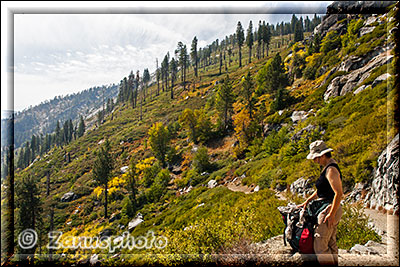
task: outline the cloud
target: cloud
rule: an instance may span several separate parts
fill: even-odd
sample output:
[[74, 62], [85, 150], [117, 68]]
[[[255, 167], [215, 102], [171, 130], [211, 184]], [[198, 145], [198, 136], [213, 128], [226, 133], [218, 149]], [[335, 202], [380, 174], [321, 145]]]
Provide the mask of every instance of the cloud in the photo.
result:
[[[204, 47], [216, 39], [222, 40], [227, 35], [234, 34], [238, 20], [242, 22], [243, 26], [246, 30], [251, 19], [256, 29], [259, 19], [275, 24], [278, 22], [290, 20], [292, 14], [226, 14], [90, 14], [31, 14], [27, 13], [14, 15], [14, 55], [15, 73], [14, 77], [15, 97], [15, 109], [20, 110], [30, 105], [34, 105], [58, 95], [63, 95], [80, 91], [95, 86], [106, 84], [117, 83], [132, 70], [142, 72], [147, 67], [152, 73], [156, 67], [156, 57], [160, 63], [168, 51], [172, 56], [179, 40], [185, 43], [189, 51], [193, 37], [198, 36], [198, 48]], [[288, 6], [306, 7], [327, 7], [327, 2], [309, 4], [305, 2], [298, 3], [257, 2], [227, 3], [216, 3], [223, 9], [233, 5], [238, 8], [253, 7], [254, 11], [261, 4], [271, 9]]]

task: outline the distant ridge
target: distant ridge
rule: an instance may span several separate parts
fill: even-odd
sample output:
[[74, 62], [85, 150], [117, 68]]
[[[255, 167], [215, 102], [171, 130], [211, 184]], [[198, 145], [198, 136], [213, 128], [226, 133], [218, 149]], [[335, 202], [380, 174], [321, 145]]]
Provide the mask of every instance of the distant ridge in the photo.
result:
[[[14, 136], [15, 148], [18, 148], [31, 138], [33, 134], [37, 135], [50, 133], [53, 132], [58, 120], [61, 124], [66, 120], [72, 119], [75, 122], [81, 114], [85, 118], [102, 106], [103, 102], [103, 90], [104, 92], [104, 101], [110, 98], [114, 99], [118, 93], [118, 86], [114, 84], [111, 85], [106, 85], [93, 87], [74, 94], [63, 96], [57, 96], [51, 100], [47, 100], [36, 106], [14, 113], [14, 128], [15, 132]], [[5, 121], [10, 115], [11, 110], [2, 110], [2, 128], [7, 126]], [[4, 141], [2, 137], [2, 143]]]

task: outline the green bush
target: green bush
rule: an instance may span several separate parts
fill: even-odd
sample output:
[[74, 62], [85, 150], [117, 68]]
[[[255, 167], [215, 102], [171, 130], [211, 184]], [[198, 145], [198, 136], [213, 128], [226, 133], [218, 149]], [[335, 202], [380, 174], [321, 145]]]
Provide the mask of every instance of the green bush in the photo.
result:
[[154, 182], [156, 177], [162, 169], [158, 161], [156, 161], [153, 165], [143, 170], [143, 178], [141, 181], [142, 185], [146, 187], [150, 187]]
[[321, 52], [325, 54], [326, 54], [333, 50], [340, 49], [341, 47], [341, 41], [340, 37], [336, 31], [331, 31], [327, 33], [327, 34], [323, 39], [321, 43]]
[[170, 180], [170, 174], [168, 170], [162, 169], [157, 175], [154, 180], [154, 182], [149, 189], [146, 190], [146, 195], [148, 202], [155, 202], [159, 201], [162, 196], [166, 193], [168, 183]]
[[351, 206], [350, 204], [346, 204], [342, 206], [343, 210], [343, 214], [338, 226], [337, 231], [337, 244], [339, 248], [348, 250], [356, 244], [364, 244], [370, 240], [380, 242], [381, 238], [375, 231], [368, 227], [368, 223], [369, 217], [363, 213], [363, 209], [360, 205], [356, 206]]
[[199, 173], [205, 172], [209, 172], [212, 168], [209, 157], [207, 148], [203, 146], [200, 146], [194, 156], [193, 161], [193, 166], [197, 171]]

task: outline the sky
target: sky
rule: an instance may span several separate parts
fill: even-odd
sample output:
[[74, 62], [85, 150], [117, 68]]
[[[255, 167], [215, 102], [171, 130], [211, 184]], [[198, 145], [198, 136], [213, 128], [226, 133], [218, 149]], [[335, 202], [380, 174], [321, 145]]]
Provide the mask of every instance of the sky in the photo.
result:
[[189, 51], [194, 35], [198, 40], [198, 48], [211, 44], [216, 39], [221, 39], [235, 32], [238, 20], [247, 29], [250, 19], [257, 27], [259, 19], [274, 24], [283, 21], [290, 21], [292, 14], [311, 17], [315, 13], [323, 15], [331, 2], [278, 2], [245, 1], [237, 2], [98, 2], [93, 6], [93, 2], [13, 2], [1, 1], [2, 49], [2, 77], [8, 77], [2, 80], [1, 109], [19, 111], [56, 97], [79, 92], [94, 86], [117, 84], [133, 70], [142, 73], [145, 68], [154, 73], [156, 67], [156, 58], [160, 62], [168, 51], [172, 57], [179, 41], [187, 45]]

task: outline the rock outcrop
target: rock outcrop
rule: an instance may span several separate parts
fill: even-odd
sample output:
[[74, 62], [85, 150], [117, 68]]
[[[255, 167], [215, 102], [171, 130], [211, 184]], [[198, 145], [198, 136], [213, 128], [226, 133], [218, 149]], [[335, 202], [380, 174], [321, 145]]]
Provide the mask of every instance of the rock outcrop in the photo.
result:
[[138, 213], [136, 217], [128, 223], [128, 230], [131, 231], [137, 226], [143, 222], [143, 217], [141, 213]]
[[303, 197], [304, 198], [309, 195], [310, 195], [314, 192], [313, 185], [310, 181], [310, 179], [305, 179], [302, 177], [298, 179], [290, 185], [290, 190], [293, 194], [297, 194]]
[[80, 195], [77, 194], [71, 191], [71, 192], [66, 193], [61, 197], [60, 201], [63, 202], [70, 202], [79, 198], [80, 198]]
[[336, 1], [327, 7], [327, 16], [335, 14], [371, 14], [384, 13], [387, 7], [397, 2], [395, 1]]
[[391, 213], [398, 214], [399, 212], [398, 194], [399, 186], [399, 135], [398, 133], [388, 145], [386, 149], [382, 152], [377, 161], [377, 167], [373, 175], [371, 186], [367, 189], [368, 193], [365, 197], [364, 202], [365, 206], [374, 209], [384, 209]]
[[[378, 54], [372, 58], [368, 63], [362, 66], [362, 63], [366, 60], [354, 57], [350, 57], [341, 64], [339, 68], [341, 70], [354, 70], [347, 74], [342, 76], [336, 77], [332, 80], [324, 94], [324, 100], [327, 101], [330, 97], [342, 96], [354, 90], [369, 77], [374, 69], [379, 67], [385, 64], [389, 64], [393, 59], [393, 55], [389, 55], [385, 50], [383, 53], [377, 54], [383, 50], [381, 49], [377, 49], [365, 57], [368, 58], [372, 55]], [[383, 81], [382, 79], [388, 78], [387, 74], [384, 78], [383, 75], [378, 82]]]

